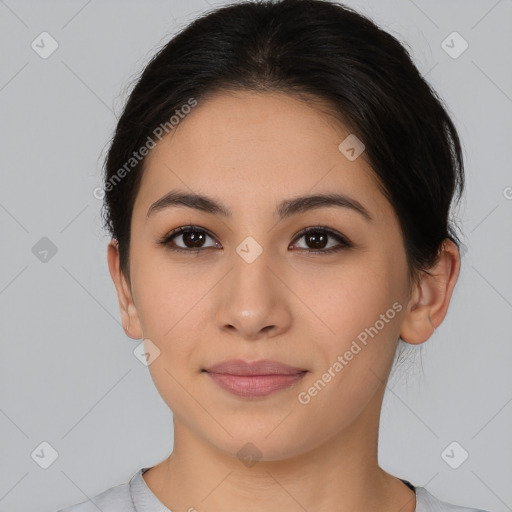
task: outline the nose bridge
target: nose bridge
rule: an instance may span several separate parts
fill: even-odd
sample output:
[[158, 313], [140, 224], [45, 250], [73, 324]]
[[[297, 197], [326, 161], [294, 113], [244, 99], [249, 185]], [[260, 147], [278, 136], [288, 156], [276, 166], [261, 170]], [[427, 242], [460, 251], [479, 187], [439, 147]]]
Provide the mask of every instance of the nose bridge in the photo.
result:
[[217, 312], [217, 319], [219, 328], [223, 329], [229, 326], [236, 329], [242, 337], [253, 338], [259, 334], [266, 333], [270, 327], [280, 332], [289, 321], [289, 312], [284, 299], [280, 290], [281, 285], [274, 275], [276, 271], [273, 267], [279, 267], [279, 263], [273, 260], [272, 255], [275, 251], [265, 247], [254, 238], [249, 236], [242, 240], [232, 253], [232, 266], [227, 280], [220, 291], [222, 296], [219, 302], [220, 306]]
[[238, 300], [248, 304], [256, 301], [269, 300], [274, 290], [271, 280], [274, 279], [269, 268], [271, 264], [271, 249], [262, 245], [253, 236], [248, 236], [237, 246], [233, 255], [233, 267], [231, 283], [231, 291], [234, 296], [238, 296]]

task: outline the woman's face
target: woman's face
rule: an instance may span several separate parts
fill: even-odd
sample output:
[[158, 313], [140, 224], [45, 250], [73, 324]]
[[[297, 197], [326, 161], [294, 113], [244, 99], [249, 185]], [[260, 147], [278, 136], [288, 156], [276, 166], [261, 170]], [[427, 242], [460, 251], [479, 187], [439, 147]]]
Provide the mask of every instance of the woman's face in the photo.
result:
[[[358, 424], [364, 430], [380, 403], [383, 384], [388, 377], [410, 293], [405, 251], [397, 217], [375, 182], [364, 152], [356, 158], [359, 146], [350, 151], [350, 139], [339, 147], [349, 133], [325, 114], [285, 94], [242, 93], [217, 95], [200, 104], [150, 152], [133, 212], [131, 229], [130, 268], [134, 314], [129, 327], [134, 338], [145, 338], [145, 349], [151, 354], [149, 370], [159, 392], [174, 414], [174, 421], [225, 453], [235, 456], [251, 442], [264, 461], [299, 455]], [[294, 377], [214, 377], [206, 369], [230, 359], [277, 361], [306, 372]], [[151, 209], [152, 205], [171, 192], [204, 196], [231, 214], [177, 204]], [[294, 202], [298, 197], [340, 194], [362, 208], [322, 203], [318, 200]], [[246, 397], [222, 388], [220, 382], [246, 387], [253, 389]], [[197, 231], [179, 233], [166, 244], [160, 243], [172, 230], [192, 225]], [[285, 386], [265, 395], [265, 385]]]

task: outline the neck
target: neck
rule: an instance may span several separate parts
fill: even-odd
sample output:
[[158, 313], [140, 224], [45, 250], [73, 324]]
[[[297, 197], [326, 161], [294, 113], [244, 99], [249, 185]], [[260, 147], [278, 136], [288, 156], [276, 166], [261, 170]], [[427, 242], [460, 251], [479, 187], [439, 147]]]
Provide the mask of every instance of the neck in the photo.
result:
[[175, 445], [172, 454], [165, 460], [144, 474], [145, 481], [154, 494], [171, 510], [207, 510], [211, 512], [233, 512], [243, 510], [247, 512], [302, 510], [309, 512], [331, 511], [344, 512], [366, 509], [388, 511], [414, 512], [416, 506], [415, 493], [396, 477], [387, 473], [378, 466], [378, 428], [380, 408], [375, 406], [374, 400], [382, 402], [382, 396], [377, 393], [356, 420], [347, 429], [310, 451], [282, 460], [255, 460], [252, 464], [222, 452], [201, 438], [174, 416], [174, 429]]

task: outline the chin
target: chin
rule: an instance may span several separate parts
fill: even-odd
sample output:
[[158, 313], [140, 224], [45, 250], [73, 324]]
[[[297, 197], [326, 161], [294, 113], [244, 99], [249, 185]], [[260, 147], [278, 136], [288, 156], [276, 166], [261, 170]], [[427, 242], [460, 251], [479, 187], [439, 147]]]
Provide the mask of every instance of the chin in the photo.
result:
[[222, 434], [213, 437], [211, 429], [204, 433], [206, 442], [230, 457], [237, 458], [248, 467], [254, 466], [257, 462], [286, 460], [301, 455], [314, 447], [315, 441], [307, 438], [304, 428], [298, 429], [294, 428], [293, 435], [290, 431], [291, 424], [286, 428], [278, 422], [267, 423], [260, 421], [259, 426], [248, 424], [237, 430], [235, 425], [225, 426], [232, 436], [231, 438], [222, 428]]

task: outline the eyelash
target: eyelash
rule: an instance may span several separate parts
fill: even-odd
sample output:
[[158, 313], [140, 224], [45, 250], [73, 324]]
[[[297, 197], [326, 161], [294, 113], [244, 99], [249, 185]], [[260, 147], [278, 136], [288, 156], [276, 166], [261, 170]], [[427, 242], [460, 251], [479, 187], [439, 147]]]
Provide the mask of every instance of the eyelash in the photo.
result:
[[[329, 254], [339, 252], [345, 249], [351, 248], [353, 245], [344, 237], [330, 229], [322, 226], [313, 226], [305, 229], [299, 232], [294, 239], [298, 241], [301, 238], [310, 233], [315, 233], [319, 232], [324, 233], [335, 239], [341, 244], [332, 248], [316, 250], [300, 249], [299, 250], [308, 252], [312, 255], [325, 254]], [[203, 233], [212, 238], [214, 238], [206, 229], [195, 226], [182, 226], [172, 231], [163, 237], [158, 243], [164, 246], [169, 250], [184, 253], [196, 253], [199, 255], [200, 252], [207, 249], [211, 249], [212, 247], [192, 249], [187, 249], [171, 245], [170, 243], [172, 239], [184, 233], [191, 232], [198, 232]]]

